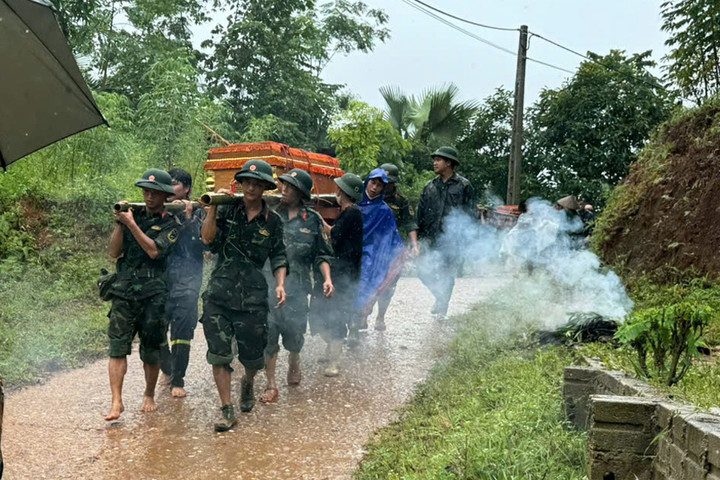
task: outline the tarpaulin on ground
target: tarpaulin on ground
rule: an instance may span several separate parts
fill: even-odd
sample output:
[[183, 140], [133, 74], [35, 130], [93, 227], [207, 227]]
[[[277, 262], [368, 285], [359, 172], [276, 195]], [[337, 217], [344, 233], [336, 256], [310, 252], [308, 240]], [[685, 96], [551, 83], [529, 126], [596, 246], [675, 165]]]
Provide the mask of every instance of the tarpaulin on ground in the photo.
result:
[[61, 139], [106, 122], [96, 105], [59, 26], [49, 2], [37, 0], [0, 0], [0, 167], [4, 168], [20, 158]]
[[[373, 296], [387, 275], [392, 263], [403, 251], [403, 242], [397, 230], [394, 214], [391, 209], [384, 201], [384, 195], [380, 195], [371, 201], [364, 190], [363, 198], [358, 204], [363, 216], [363, 251], [361, 275], [355, 307], [359, 310], [364, 310], [368, 302]], [[365, 187], [372, 178], [381, 178], [387, 184], [387, 177], [385, 171], [381, 169], [374, 169], [366, 179]]]

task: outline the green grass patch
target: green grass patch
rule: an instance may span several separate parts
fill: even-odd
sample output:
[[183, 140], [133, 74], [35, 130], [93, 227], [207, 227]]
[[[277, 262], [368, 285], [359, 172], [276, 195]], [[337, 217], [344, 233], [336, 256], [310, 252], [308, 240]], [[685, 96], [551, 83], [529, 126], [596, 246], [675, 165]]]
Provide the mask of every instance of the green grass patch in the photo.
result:
[[378, 431], [368, 446], [368, 451], [355, 474], [355, 479], [485, 479], [490, 480], [523, 479], [586, 479], [586, 435], [570, 428], [563, 412], [561, 389], [563, 367], [573, 363], [573, 355], [567, 349], [558, 347], [537, 349], [527, 335], [527, 317], [533, 310], [523, 309], [523, 302], [508, 298], [479, 305], [470, 313], [459, 318], [459, 336], [449, 348], [444, 362], [437, 366], [402, 413], [400, 420]]
[[[693, 404], [701, 408], [707, 409], [713, 407], [720, 407], [720, 367], [716, 362], [702, 359], [695, 362], [693, 366], [679, 382], [671, 387], [666, 386], [662, 382], [652, 379], [646, 380], [662, 394], [674, 399]], [[616, 348], [608, 344], [587, 344], [579, 347], [579, 351], [584, 355], [602, 360], [609, 369], [622, 371], [632, 376], [639, 377], [636, 366], [636, 353], [628, 347]]]

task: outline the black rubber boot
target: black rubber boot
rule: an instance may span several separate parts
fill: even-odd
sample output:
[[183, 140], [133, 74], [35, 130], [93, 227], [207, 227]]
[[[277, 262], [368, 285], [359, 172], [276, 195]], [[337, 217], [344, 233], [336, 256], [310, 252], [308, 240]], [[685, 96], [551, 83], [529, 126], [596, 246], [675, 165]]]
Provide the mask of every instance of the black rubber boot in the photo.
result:
[[254, 384], [253, 380], [249, 380], [243, 377], [241, 381], [241, 397], [240, 406], [241, 412], [251, 412], [253, 408], [255, 403], [254, 394]]

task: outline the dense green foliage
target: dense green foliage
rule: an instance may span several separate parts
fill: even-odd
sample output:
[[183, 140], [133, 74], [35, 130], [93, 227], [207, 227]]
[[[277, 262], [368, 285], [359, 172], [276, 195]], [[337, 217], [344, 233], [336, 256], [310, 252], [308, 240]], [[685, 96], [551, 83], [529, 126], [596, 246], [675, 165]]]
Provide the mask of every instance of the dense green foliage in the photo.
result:
[[[516, 479], [539, 478], [563, 480], [585, 478], [585, 436], [569, 427], [564, 415], [561, 388], [563, 367], [573, 362], [568, 351], [561, 348], [535, 350], [520, 333], [527, 325], [528, 315], [510, 301], [498, 303], [491, 301], [460, 317], [458, 337], [444, 356], [446, 360], [436, 368], [403, 412], [399, 421], [379, 431], [367, 447], [367, 452], [355, 474], [355, 479]], [[519, 316], [525, 320], [510, 326], [507, 319]]]
[[661, 8], [663, 21], [662, 30], [670, 34], [665, 43], [672, 51], [665, 57], [667, 78], [675, 84], [683, 95], [693, 97], [699, 101], [706, 100], [720, 91], [720, 29], [717, 22], [720, 17], [720, 3], [714, 0], [667, 0], [662, 3]]
[[603, 205], [610, 191], [627, 175], [629, 167], [654, 129], [670, 116], [671, 102], [647, 69], [655, 64], [649, 58], [650, 52], [628, 56], [618, 50], [604, 56], [592, 55], [593, 61], [584, 61], [574, 76], [560, 89], [543, 91], [537, 103], [529, 109], [525, 152], [526, 194], [543, 196], [554, 200], [566, 195], [575, 195], [595, 205]]
[[339, 113], [333, 120], [328, 136], [335, 147], [337, 156], [341, 163], [341, 168], [364, 176], [371, 170], [384, 163], [391, 163], [401, 166], [404, 155], [410, 151], [411, 144], [401, 136], [383, 116], [383, 112], [359, 101], [351, 101], [346, 109]]
[[508, 179], [508, 167], [510, 154], [513, 101], [513, 96], [511, 91], [500, 88], [492, 95], [484, 99], [471, 119], [469, 127], [457, 145], [460, 154], [464, 161], [462, 169], [464, 175], [472, 182], [479, 194], [486, 196], [485, 201], [494, 202], [505, 198]]
[[[709, 324], [713, 312], [711, 307], [685, 302], [635, 311], [618, 330], [616, 337], [622, 344], [630, 345], [637, 353], [638, 371], [647, 378], [656, 376], [667, 385], [674, 385], [685, 375], [698, 355], [698, 347], [703, 345], [702, 336], [704, 328]], [[652, 360], [652, 364], [648, 365], [648, 355]]]
[[232, 107], [235, 127], [243, 131], [251, 119], [272, 115], [289, 123], [296, 128], [291, 139], [295, 141], [301, 136], [300, 145], [315, 149], [326, 146], [326, 135], [331, 116], [338, 108], [337, 93], [342, 86], [327, 84], [319, 77], [322, 68], [334, 54], [356, 51], [369, 52], [377, 42], [383, 42], [390, 33], [383, 27], [388, 18], [382, 10], [371, 9], [359, 1], [337, 0], [319, 5], [313, 0], [244, 0], [228, 4], [230, 12], [227, 24], [216, 27], [214, 39], [203, 44], [213, 50], [205, 63], [208, 81], [213, 93], [226, 99]]

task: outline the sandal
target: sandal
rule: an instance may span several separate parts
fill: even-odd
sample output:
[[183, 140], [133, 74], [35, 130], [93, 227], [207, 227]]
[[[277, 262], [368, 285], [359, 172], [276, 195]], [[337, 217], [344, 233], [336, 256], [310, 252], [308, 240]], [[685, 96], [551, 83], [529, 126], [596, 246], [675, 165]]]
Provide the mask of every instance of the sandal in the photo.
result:
[[264, 393], [260, 398], [260, 402], [267, 404], [270, 403], [277, 403], [279, 396], [279, 392], [278, 388], [270, 387], [271, 388], [266, 388]]

